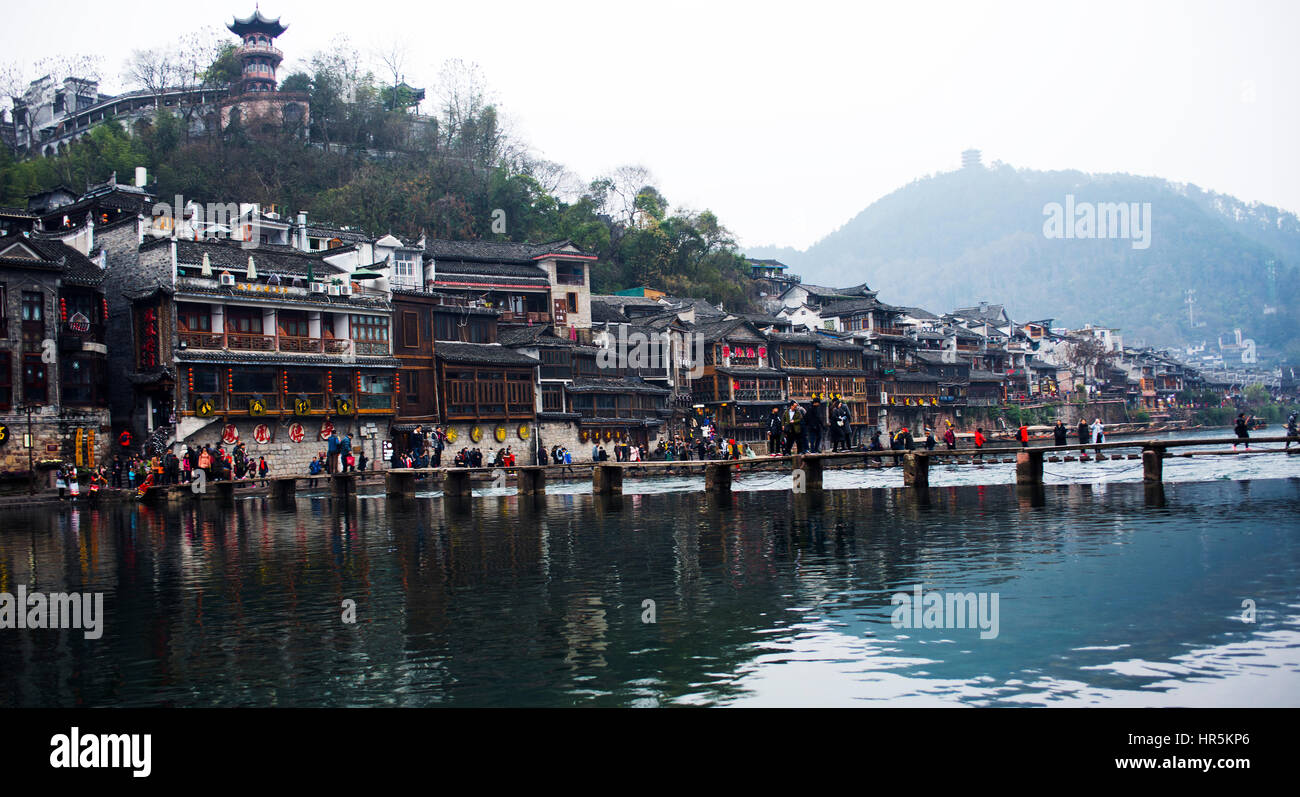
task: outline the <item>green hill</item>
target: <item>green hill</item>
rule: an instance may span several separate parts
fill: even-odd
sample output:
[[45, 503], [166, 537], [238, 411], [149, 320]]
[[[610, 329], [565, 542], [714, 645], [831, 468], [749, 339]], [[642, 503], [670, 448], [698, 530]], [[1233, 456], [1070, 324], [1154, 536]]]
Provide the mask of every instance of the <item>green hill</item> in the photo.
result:
[[[1119, 174], [1091, 175], [1074, 171], [1042, 172], [995, 164], [921, 178], [883, 198], [804, 252], [767, 246], [747, 249], [751, 257], [774, 257], [790, 264], [807, 282], [840, 286], [865, 281], [889, 303], [923, 306], [938, 313], [984, 300], [1006, 304], [1014, 319], [1051, 318], [1070, 326], [1092, 322], [1121, 328], [1128, 342], [1168, 345], [1215, 336], [1238, 327], [1262, 344], [1300, 354], [1297, 267], [1300, 263], [1300, 222], [1294, 214], [1155, 178]], [[1065, 202], [1068, 194], [1081, 203], [1150, 203], [1150, 239], [1148, 248], [1135, 248], [1133, 239], [1053, 238], [1045, 235], [1045, 205]], [[1197, 329], [1191, 329], [1185, 302], [1187, 290], [1195, 290]]]

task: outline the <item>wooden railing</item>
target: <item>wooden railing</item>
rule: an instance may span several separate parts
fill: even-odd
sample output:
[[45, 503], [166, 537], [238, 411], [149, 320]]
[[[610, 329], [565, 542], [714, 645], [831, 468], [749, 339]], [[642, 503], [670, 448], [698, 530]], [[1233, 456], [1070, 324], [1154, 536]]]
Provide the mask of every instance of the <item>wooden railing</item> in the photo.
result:
[[[178, 335], [180, 343], [186, 348], [209, 350], [279, 351], [284, 352], [318, 354], [347, 354], [351, 349], [352, 341], [346, 339], [320, 338], [297, 336], [272, 336], [244, 333], [221, 333], [180, 331]], [[389, 354], [388, 343], [374, 343], [369, 345], [380, 348], [379, 354]]]
[[253, 351], [275, 351], [275, 336], [250, 333], [226, 333], [226, 348], [234, 350]]
[[278, 350], [284, 352], [307, 353], [322, 353], [322, 342], [321, 338], [280, 335], [278, 339]]

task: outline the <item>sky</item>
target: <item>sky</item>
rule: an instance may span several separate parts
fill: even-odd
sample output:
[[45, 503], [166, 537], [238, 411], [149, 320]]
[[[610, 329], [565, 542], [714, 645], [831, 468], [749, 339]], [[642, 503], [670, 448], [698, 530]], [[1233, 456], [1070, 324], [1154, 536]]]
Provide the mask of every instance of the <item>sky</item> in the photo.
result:
[[[408, 51], [407, 83], [434, 88], [444, 60], [459, 59], [479, 65], [511, 130], [538, 155], [563, 164], [584, 182], [627, 163], [646, 166], [673, 207], [714, 211], [744, 246], [775, 245], [806, 248], [888, 193], [918, 178], [958, 168], [962, 149], [980, 148], [985, 159], [1023, 168], [1135, 173], [1185, 183], [1300, 212], [1300, 2], [841, 2], [611, 2], [481, 0], [465, 3], [422, 3], [267, 0], [264, 12], [290, 25], [277, 44], [286, 53], [281, 79], [343, 34], [364, 54], [398, 43]], [[0, 38], [0, 57], [26, 68], [49, 53], [54, 28], [63, 51], [102, 56], [106, 91], [122, 90], [121, 68], [131, 49], [165, 45], [196, 28], [216, 28], [251, 12], [252, 0], [194, 6], [63, 1], [53, 23], [47, 10], [30, 4], [9, 8]]]

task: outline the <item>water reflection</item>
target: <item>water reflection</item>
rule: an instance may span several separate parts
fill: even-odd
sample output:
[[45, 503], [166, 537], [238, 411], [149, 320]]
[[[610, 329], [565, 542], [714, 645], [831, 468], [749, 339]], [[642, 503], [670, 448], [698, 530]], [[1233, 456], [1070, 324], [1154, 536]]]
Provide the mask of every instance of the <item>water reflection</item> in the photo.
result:
[[[795, 496], [785, 493], [498, 496], [468, 500], [301, 497], [295, 500], [184, 501], [155, 507], [124, 505], [11, 513], [0, 533], [0, 591], [104, 591], [107, 616], [104, 638], [91, 642], [75, 632], [0, 630], [0, 705], [480, 705], [851, 704], [887, 701], [902, 704], [1218, 704], [1253, 689], [1265, 705], [1296, 704], [1300, 669], [1300, 541], [1295, 520], [1300, 480], [1280, 480], [1167, 485], [1157, 503], [1140, 483], [875, 489]], [[987, 641], [970, 629], [897, 629], [891, 625], [891, 595], [920, 584], [928, 590], [996, 592], [1001, 596], [1000, 635]], [[1239, 619], [1243, 597], [1260, 607], [1254, 626]], [[653, 601], [656, 623], [642, 622], [647, 600]], [[351, 601], [357, 622], [343, 622]]]

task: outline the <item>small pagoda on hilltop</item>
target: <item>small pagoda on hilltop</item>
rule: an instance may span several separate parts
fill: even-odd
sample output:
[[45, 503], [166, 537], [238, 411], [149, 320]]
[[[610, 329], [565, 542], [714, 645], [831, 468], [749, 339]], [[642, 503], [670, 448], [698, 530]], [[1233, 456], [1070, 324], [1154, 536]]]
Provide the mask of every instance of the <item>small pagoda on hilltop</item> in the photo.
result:
[[309, 96], [302, 92], [283, 92], [278, 90], [277, 70], [283, 59], [283, 52], [275, 47], [275, 40], [286, 31], [288, 26], [261, 13], [260, 7], [255, 6], [254, 14], [241, 18], [237, 17], [226, 27], [241, 39], [241, 44], [234, 50], [241, 67], [241, 79], [231, 87], [231, 95], [221, 106], [222, 129], [227, 129], [233, 125], [240, 126], [251, 135], [267, 135], [284, 129], [305, 135], [309, 119]]

